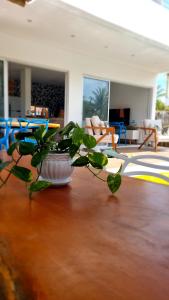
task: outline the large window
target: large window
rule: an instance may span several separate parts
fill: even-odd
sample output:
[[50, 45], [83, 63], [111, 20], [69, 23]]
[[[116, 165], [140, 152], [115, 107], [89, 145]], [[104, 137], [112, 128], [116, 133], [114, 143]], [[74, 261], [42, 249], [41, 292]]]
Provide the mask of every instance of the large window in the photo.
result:
[[87, 117], [92, 117], [93, 115], [97, 115], [99, 116], [101, 120], [107, 121], [108, 119], [108, 113], [109, 93], [109, 81], [94, 79], [95, 78], [84, 77], [83, 90], [83, 120]]

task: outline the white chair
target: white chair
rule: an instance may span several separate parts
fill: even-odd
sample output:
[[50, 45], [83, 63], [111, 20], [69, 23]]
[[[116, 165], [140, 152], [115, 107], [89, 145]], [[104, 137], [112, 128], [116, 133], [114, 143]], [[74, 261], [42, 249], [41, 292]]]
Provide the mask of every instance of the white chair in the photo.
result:
[[141, 128], [141, 133], [143, 141], [139, 147], [140, 150], [145, 144], [150, 143], [154, 146], [155, 150], [157, 150], [157, 147], [158, 143], [162, 142], [166, 142], [169, 143], [169, 135], [163, 135], [162, 132], [162, 124], [161, 120], [156, 120], [147, 119], [143, 120], [143, 127], [139, 127], [140, 130]]
[[[141, 178], [147, 180], [151, 177], [149, 176], [165, 181], [162, 183], [166, 183], [169, 184], [169, 158], [164, 156], [156, 155], [137, 155], [130, 158], [125, 155], [117, 153], [117, 152], [109, 150], [103, 152], [109, 156], [110, 157], [116, 158], [121, 160], [124, 161], [121, 168], [120, 173], [121, 175]], [[111, 170], [110, 168], [106, 170], [109, 172], [115, 172], [118, 170]]]
[[101, 143], [106, 145], [111, 144], [113, 149], [115, 149], [118, 141], [119, 136], [116, 134], [115, 133], [115, 128], [113, 127], [106, 127], [106, 126], [103, 120], [102, 122], [98, 116], [93, 116], [93, 117], [85, 119], [85, 126], [86, 132], [90, 135], [94, 136], [97, 142], [97, 145]]
[[[152, 176], [163, 180], [169, 183], [169, 176], [166, 176], [165, 172], [169, 174], [169, 158], [167, 157], [156, 155], [139, 155], [133, 157], [126, 160], [125, 161], [122, 167], [121, 172], [122, 175], [133, 176]], [[128, 164], [132, 164], [133, 165], [129, 167], [131, 168], [126, 168], [130, 165]], [[149, 162], [145, 162], [148, 158]], [[149, 161], [153, 159], [153, 162]], [[132, 166], [135, 164], [137, 166]], [[141, 168], [138, 167], [142, 166], [141, 167]]]

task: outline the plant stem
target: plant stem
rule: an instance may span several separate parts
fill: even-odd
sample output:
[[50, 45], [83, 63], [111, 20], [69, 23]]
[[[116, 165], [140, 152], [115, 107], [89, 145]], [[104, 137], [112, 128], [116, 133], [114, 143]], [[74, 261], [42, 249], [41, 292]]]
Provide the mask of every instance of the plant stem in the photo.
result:
[[106, 180], [98, 176], [99, 175], [95, 173], [89, 168], [91, 167], [86, 166], [89, 171], [96, 177], [104, 182], [106, 182]]
[[[106, 182], [106, 180], [102, 178], [99, 176], [98, 176], [102, 170], [100, 170], [99, 169], [98, 174], [92, 171], [89, 166], [86, 166], [89, 171], [96, 177], [104, 182]], [[80, 151], [78, 151], [77, 153], [81, 158], [82, 156], [82, 154], [81, 156]], [[87, 155], [83, 155], [87, 157], [88, 157], [89, 151], [85, 154]]]
[[40, 170], [37, 169], [38, 176], [37, 177], [35, 181], [36, 182], [37, 182], [41, 173], [42, 165], [42, 161], [40, 164]]
[[[2, 185], [1, 183], [0, 188], [5, 184], [6, 184], [6, 183], [10, 177], [12, 173], [11, 174], [10, 170], [8, 170], [9, 174], [7, 176], [5, 180], [2, 180]], [[15, 165], [17, 165], [22, 157], [22, 155], [20, 155], [20, 157], [15, 161]]]

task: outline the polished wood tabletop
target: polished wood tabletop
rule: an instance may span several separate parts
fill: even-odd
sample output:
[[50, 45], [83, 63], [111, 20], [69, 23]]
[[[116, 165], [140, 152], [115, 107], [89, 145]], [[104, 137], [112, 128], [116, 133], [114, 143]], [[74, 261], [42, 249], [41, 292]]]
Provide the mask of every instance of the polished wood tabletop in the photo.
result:
[[32, 296], [23, 299], [58, 300], [169, 300], [169, 190], [167, 186], [159, 185], [136, 179], [124, 178], [120, 189], [115, 195], [111, 195], [106, 185], [83, 168], [74, 170], [72, 183], [66, 187], [56, 188], [50, 188], [35, 195], [30, 203], [24, 184], [15, 178], [11, 178], [7, 185], [0, 190], [0, 247], [5, 243], [7, 261], [13, 257], [13, 263], [16, 269], [27, 282], [29, 292], [32, 291]]
[[[54, 123], [48, 123], [48, 128], [59, 128], [60, 126], [60, 124]], [[12, 121], [11, 126], [11, 127], [15, 128], [19, 128], [20, 127], [20, 123], [17, 121]], [[40, 124], [39, 122], [38, 124], [32, 123], [30, 121], [29, 126], [31, 128], [39, 126], [44, 125], [44, 123]], [[27, 122], [21, 122], [22, 126], [22, 127], [26, 127], [27, 126]]]

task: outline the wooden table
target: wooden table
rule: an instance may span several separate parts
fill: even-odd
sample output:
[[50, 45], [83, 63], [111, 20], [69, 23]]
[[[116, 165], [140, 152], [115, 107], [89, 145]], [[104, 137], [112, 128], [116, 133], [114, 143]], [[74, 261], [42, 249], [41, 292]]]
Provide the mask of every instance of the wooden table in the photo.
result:
[[[124, 178], [121, 188], [115, 195], [111, 195], [106, 185], [95, 178], [83, 168], [74, 170], [73, 181], [69, 186], [56, 189], [52, 188], [36, 194], [33, 201], [29, 203], [24, 184], [15, 178], [11, 178], [7, 185], [0, 190], [0, 237], [1, 255], [5, 256], [7, 265], [11, 264], [13, 269], [21, 279], [30, 295], [23, 299], [58, 300], [169, 300], [169, 191], [168, 187], [130, 178]], [[2, 251], [3, 246], [6, 250]]]
[[[59, 128], [60, 126], [60, 124], [50, 123], [48, 123], [48, 128]], [[20, 125], [18, 121], [14, 121], [11, 123], [11, 127], [14, 128], [19, 128], [20, 126]], [[31, 123], [30, 121], [29, 126], [31, 128], [43, 125], [45, 124], [42, 124], [38, 123], [40, 124]], [[26, 127], [27, 126], [27, 122], [20, 122], [22, 123], [22, 127]]]

